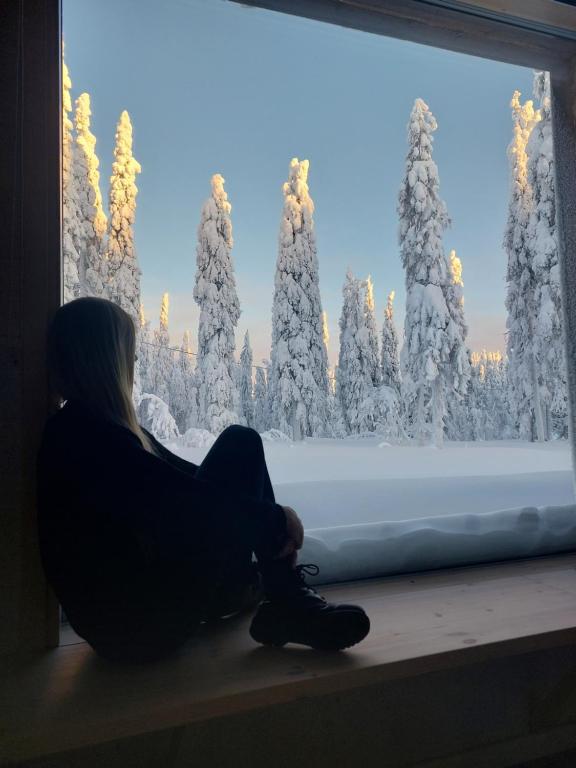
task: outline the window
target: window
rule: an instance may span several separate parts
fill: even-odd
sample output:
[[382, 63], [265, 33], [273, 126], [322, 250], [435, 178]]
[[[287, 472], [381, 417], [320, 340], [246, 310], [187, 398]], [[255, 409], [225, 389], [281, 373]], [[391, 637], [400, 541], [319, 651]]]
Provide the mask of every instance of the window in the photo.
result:
[[[222, 428], [239, 420], [261, 431], [278, 498], [300, 510], [309, 533], [307, 555], [321, 563], [323, 579], [338, 579], [561, 550], [574, 547], [574, 499], [572, 483], [551, 148], [550, 84], [546, 73], [356, 31], [224, 3], [139, 4], [139, 14], [128, 0], [120, 4], [64, 3], [64, 296], [111, 295], [132, 313], [140, 328], [135, 400], [141, 421], [175, 452], [198, 463]], [[216, 411], [210, 408], [215, 364], [198, 341], [201, 305], [218, 319], [210, 334], [228, 334]], [[229, 281], [228, 300], [214, 299], [209, 274], [218, 260], [218, 280]]]

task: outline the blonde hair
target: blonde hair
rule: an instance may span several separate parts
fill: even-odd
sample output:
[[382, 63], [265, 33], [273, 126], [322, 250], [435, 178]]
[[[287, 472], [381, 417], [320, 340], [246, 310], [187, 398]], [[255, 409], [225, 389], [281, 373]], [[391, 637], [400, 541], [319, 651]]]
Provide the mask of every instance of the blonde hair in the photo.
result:
[[116, 304], [103, 299], [86, 297], [77, 299], [64, 305], [56, 312], [50, 328], [48, 347], [48, 358], [51, 383], [61, 400], [77, 400], [85, 404], [98, 415], [129, 429], [138, 437], [146, 450], [154, 452], [151, 442], [138, 423], [132, 400], [136, 341], [135, 326], [130, 316]]

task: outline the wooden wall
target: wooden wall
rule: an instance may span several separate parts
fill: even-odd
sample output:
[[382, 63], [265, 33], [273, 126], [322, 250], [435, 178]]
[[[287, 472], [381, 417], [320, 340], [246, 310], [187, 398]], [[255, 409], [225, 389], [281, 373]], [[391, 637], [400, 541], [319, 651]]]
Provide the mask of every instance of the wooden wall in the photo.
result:
[[11, 0], [0, 4], [0, 105], [1, 133], [0, 286], [0, 654], [42, 646], [55, 639], [57, 608], [46, 587], [37, 550], [35, 499], [35, 457], [48, 406], [45, 365], [45, 346], [47, 323], [60, 302], [60, 95], [59, 0]]

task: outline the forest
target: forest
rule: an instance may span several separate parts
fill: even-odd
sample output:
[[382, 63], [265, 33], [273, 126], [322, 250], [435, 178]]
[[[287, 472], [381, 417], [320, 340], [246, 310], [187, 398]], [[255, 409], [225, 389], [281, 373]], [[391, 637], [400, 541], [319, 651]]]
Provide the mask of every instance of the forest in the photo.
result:
[[137, 356], [133, 398], [141, 422], [163, 441], [187, 436], [188, 445], [205, 445], [231, 423], [247, 424], [274, 440], [378, 436], [389, 443], [442, 446], [444, 441], [522, 440], [549, 441], [567, 437], [567, 402], [560, 284], [556, 232], [550, 85], [547, 73], [535, 71], [533, 98], [522, 102], [518, 90], [511, 96], [511, 139], [508, 149], [510, 184], [508, 216], [502, 243], [506, 259], [507, 341], [503, 350], [473, 350], [468, 347], [463, 265], [454, 250], [448, 250], [443, 240], [451, 218], [440, 193], [440, 176], [432, 151], [437, 122], [428, 104], [416, 97], [408, 119], [405, 168], [398, 195], [398, 255], [405, 272], [406, 307], [400, 335], [394, 312], [394, 291], [389, 292], [381, 328], [376, 319], [373, 281], [348, 271], [343, 277], [338, 360], [331, 366], [327, 352], [328, 327], [323, 307], [308, 160], [291, 159], [283, 191], [274, 282], [270, 297], [272, 323], [269, 359], [255, 366], [248, 330], [238, 350], [236, 341], [242, 302], [237, 290], [233, 254], [232, 210], [221, 173], [212, 175], [209, 194], [199, 214], [193, 296], [200, 313], [195, 335], [187, 331], [179, 346], [170, 342], [168, 293], [162, 297], [158, 327], [152, 328], [141, 301], [141, 273], [134, 241], [137, 209], [137, 178], [142, 170], [133, 153], [133, 127], [126, 110], [118, 117], [107, 207], [103, 202], [95, 137], [90, 130], [90, 94], [82, 92], [73, 102], [71, 76], [63, 65], [63, 300], [92, 296], [109, 298], [131, 314], [137, 329]]

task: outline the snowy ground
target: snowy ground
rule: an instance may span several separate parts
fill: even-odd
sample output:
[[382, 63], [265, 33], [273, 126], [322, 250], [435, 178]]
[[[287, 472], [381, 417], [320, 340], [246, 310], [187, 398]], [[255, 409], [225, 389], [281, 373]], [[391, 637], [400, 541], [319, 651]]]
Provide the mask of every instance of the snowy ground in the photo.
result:
[[[575, 499], [572, 480], [570, 447], [566, 441], [538, 444], [509, 441], [470, 443], [447, 443], [443, 449], [411, 446], [390, 446], [377, 439], [307, 440], [302, 443], [265, 443], [265, 452], [278, 501], [294, 507], [301, 515], [307, 529], [470, 513], [480, 513], [517, 507], [573, 504]], [[196, 463], [200, 463], [207, 450], [168, 443], [169, 449]]]

